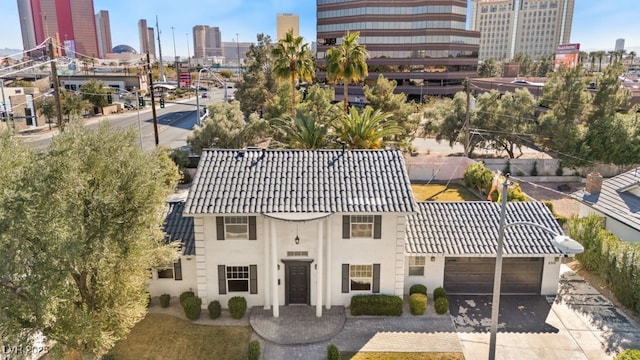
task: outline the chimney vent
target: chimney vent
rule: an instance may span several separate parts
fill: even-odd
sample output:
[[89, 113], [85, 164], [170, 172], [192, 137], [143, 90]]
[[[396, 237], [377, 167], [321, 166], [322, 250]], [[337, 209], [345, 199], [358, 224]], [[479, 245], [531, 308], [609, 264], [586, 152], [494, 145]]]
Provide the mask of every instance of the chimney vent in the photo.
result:
[[598, 173], [590, 173], [587, 175], [586, 182], [585, 191], [590, 194], [592, 194], [599, 193], [601, 190], [603, 179], [602, 175]]

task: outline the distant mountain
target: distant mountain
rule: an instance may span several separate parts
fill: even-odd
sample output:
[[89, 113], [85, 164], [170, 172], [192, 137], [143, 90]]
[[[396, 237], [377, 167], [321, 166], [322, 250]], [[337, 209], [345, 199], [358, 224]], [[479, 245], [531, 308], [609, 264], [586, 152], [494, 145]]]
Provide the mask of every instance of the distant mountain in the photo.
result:
[[0, 49], [0, 56], [2, 56], [2, 57], [11, 55], [18, 54], [17, 56], [13, 56], [14, 59], [21, 59], [22, 57], [22, 50], [20, 49], [15, 49], [3, 48], [5, 49]]

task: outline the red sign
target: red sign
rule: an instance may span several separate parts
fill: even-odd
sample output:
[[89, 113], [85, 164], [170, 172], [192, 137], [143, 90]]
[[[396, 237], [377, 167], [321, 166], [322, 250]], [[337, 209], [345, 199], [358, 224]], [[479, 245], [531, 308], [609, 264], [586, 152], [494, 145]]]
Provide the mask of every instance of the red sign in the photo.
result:
[[191, 84], [191, 74], [188, 72], [180, 72], [179, 75], [179, 83], [180, 87], [189, 87]]

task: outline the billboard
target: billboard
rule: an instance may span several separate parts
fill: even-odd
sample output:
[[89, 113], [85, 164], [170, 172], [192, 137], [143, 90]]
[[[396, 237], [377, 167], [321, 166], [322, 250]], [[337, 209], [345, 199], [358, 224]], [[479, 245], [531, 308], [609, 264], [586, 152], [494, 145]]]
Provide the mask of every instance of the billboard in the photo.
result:
[[191, 74], [188, 72], [180, 72], [179, 75], [179, 84], [181, 88], [189, 87], [191, 84]]
[[65, 56], [73, 59], [75, 58], [76, 50], [75, 40], [65, 40], [64, 42]]
[[561, 44], [557, 46], [555, 58], [554, 68], [558, 69], [562, 63], [567, 67], [573, 68], [578, 65], [579, 61], [580, 44]]

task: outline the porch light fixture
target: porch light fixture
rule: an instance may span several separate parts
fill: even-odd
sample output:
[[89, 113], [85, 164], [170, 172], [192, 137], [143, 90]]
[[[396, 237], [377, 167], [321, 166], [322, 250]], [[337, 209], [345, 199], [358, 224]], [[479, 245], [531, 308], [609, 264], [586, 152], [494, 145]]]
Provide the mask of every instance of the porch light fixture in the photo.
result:
[[298, 245], [300, 243], [300, 239], [298, 235], [297, 234], [294, 240], [296, 245]]

